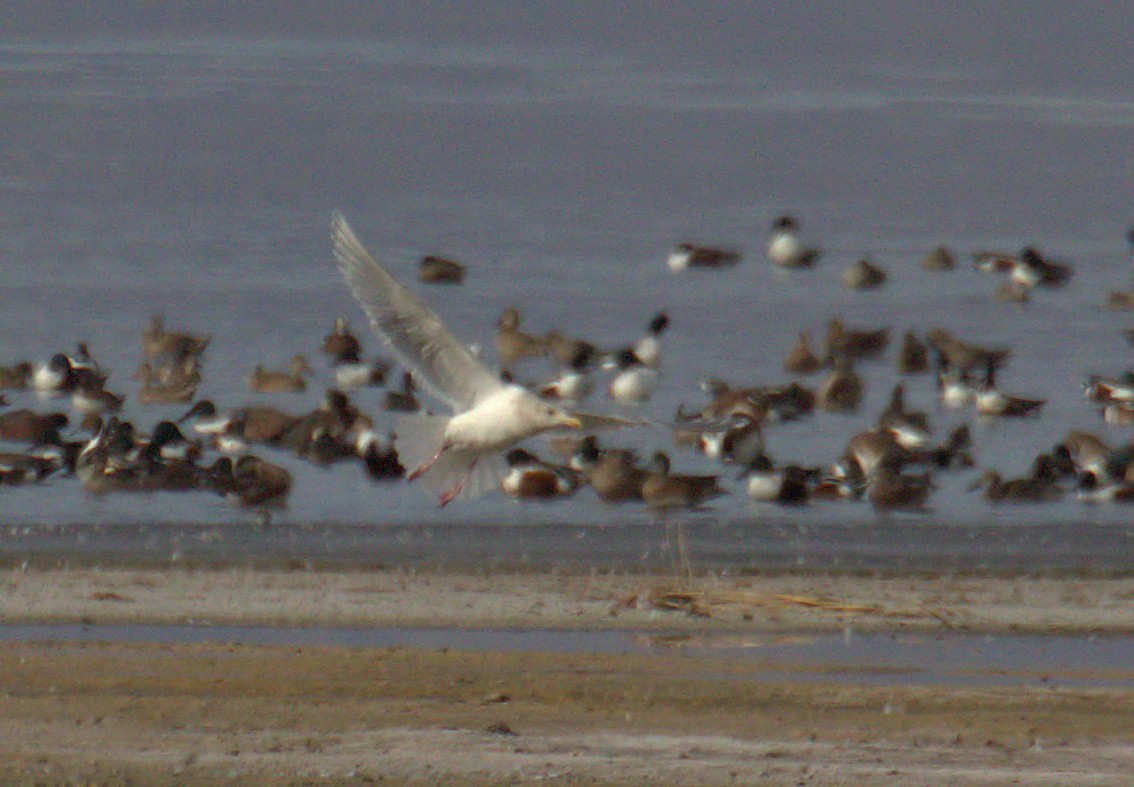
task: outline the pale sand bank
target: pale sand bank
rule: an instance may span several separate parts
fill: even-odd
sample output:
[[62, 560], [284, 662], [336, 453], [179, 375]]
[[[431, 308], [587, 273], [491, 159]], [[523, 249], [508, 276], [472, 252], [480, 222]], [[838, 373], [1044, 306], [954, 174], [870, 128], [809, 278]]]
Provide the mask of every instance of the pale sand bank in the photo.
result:
[[672, 577], [518, 573], [311, 572], [307, 571], [82, 569], [37, 571], [10, 570], [0, 575], [0, 622], [65, 622], [319, 626], [607, 628], [649, 629], [832, 630], [947, 629], [1043, 633], [1121, 633], [1134, 631], [1134, 579], [945, 576], [880, 578], [823, 574], [780, 574], [750, 577], [696, 577], [689, 586]]
[[[0, 783], [280, 784], [914, 784], [1128, 784], [1134, 763], [1134, 692], [1115, 689], [845, 685], [770, 680], [756, 663], [668, 653], [613, 655], [350, 647], [11, 643], [0, 645]], [[683, 631], [906, 630], [1130, 632], [1134, 580], [1063, 579], [889, 578], [795, 575], [697, 580], [696, 611], [658, 609], [660, 599], [685, 604], [673, 578], [519, 574], [500, 575], [150, 570], [7, 571], [0, 579], [0, 622], [205, 623], [239, 625], [564, 627]]]

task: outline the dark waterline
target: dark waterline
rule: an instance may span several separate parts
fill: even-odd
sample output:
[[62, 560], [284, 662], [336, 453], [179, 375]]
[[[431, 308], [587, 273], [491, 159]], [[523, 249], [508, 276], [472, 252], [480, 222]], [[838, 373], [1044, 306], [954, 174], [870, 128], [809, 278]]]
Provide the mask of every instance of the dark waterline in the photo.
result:
[[38, 625], [0, 624], [0, 642], [199, 644], [330, 646], [373, 648], [455, 649], [465, 651], [484, 651], [619, 654], [678, 654], [702, 663], [705, 674], [714, 675], [714, 662], [741, 661], [753, 663], [755, 671], [742, 677], [721, 672], [722, 680], [772, 679], [882, 685], [924, 685], [1041, 686], [1047, 688], [1134, 688], [1134, 637], [1041, 637], [1031, 636], [854, 634], [850, 629], [843, 635], [669, 635], [643, 632], [524, 629], [249, 627], [198, 625]]

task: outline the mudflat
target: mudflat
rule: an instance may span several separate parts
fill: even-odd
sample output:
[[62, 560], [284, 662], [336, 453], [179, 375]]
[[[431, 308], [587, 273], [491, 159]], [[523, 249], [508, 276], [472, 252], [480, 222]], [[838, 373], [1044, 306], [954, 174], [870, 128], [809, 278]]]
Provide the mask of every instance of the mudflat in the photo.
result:
[[[0, 645], [0, 781], [7, 783], [330, 783], [869, 784], [1128, 783], [1134, 761], [1134, 692], [1111, 688], [1043, 688], [1014, 684], [939, 686], [775, 679], [752, 661], [715, 658], [703, 649], [613, 654], [280, 645], [44, 643], [22, 641]], [[862, 577], [816, 574], [692, 578], [535, 573], [361, 572], [118, 569], [9, 571], [1, 576], [0, 623], [56, 622], [312, 626], [624, 629], [686, 637], [829, 631], [945, 631], [1126, 634], [1131, 630], [1134, 579], [941, 576]]]

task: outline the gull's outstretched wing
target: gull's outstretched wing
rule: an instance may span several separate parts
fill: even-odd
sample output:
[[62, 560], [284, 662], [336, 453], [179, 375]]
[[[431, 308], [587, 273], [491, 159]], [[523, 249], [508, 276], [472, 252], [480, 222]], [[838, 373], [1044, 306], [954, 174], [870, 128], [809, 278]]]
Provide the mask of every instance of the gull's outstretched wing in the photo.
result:
[[331, 232], [336, 262], [352, 293], [368, 316], [375, 332], [425, 387], [460, 411], [469, 408], [482, 398], [500, 389], [504, 384], [464, 345], [455, 338], [436, 314], [419, 298], [403, 286], [368, 253], [339, 212], [333, 215]]

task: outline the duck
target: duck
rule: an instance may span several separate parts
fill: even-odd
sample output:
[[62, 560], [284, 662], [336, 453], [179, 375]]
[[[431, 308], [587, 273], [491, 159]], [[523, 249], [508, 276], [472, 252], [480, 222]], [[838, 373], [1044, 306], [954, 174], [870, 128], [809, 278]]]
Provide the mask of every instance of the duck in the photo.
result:
[[758, 502], [766, 502], [790, 505], [800, 505], [806, 503], [810, 496], [807, 471], [796, 465], [791, 465], [781, 468], [775, 468], [771, 460], [766, 454], [761, 453], [754, 456], [740, 477], [745, 483], [745, 490], [749, 498]]
[[1065, 285], [1073, 275], [1073, 269], [1068, 265], [1047, 260], [1033, 247], [1029, 246], [1022, 249], [1010, 271], [1011, 280], [1022, 287], [1030, 289], [1037, 286], [1058, 287]]
[[627, 349], [619, 353], [616, 360], [618, 372], [608, 385], [607, 390], [609, 398], [624, 404], [637, 404], [647, 401], [652, 395], [656, 387], [658, 372], [643, 364], [633, 350]]
[[910, 375], [923, 373], [929, 370], [929, 358], [927, 346], [917, 337], [913, 331], [907, 331], [904, 335], [897, 357], [897, 370], [899, 375]]
[[123, 396], [114, 393], [95, 383], [93, 379], [87, 378], [72, 391], [72, 405], [76, 411], [82, 415], [100, 415], [110, 412], [117, 412], [121, 410], [125, 400]]
[[536, 392], [541, 398], [559, 401], [577, 402], [585, 398], [592, 391], [592, 383], [588, 372], [593, 362], [593, 355], [590, 350], [585, 347], [580, 347], [576, 356], [557, 378], [544, 383], [536, 387]]
[[406, 471], [399, 458], [394, 442], [394, 434], [381, 435], [371, 428], [360, 432], [355, 443], [356, 452], [361, 459], [368, 477], [377, 480], [387, 480], [404, 478]]
[[142, 361], [132, 378], [139, 380], [139, 388], [136, 398], [140, 404], [184, 403], [191, 401], [195, 395], [200, 381], [200, 374], [197, 370], [195, 359], [190, 364], [192, 371], [184, 372], [185, 366], [179, 365], [174, 374], [166, 374], [167, 382], [160, 381], [149, 361]]
[[876, 289], [882, 286], [888, 278], [885, 271], [866, 258], [863, 258], [845, 268], [840, 275], [840, 280], [844, 288], [850, 290], [863, 290]]
[[262, 365], [257, 365], [255, 369], [247, 379], [249, 389], [254, 392], [265, 393], [293, 393], [305, 391], [307, 386], [304, 374], [310, 371], [305, 358], [302, 354], [296, 354], [291, 358], [287, 371], [266, 370]]
[[1122, 377], [1116, 378], [1093, 375], [1089, 376], [1083, 386], [1084, 397], [1090, 401], [1102, 403], [1116, 401], [1134, 403], [1134, 374], [1126, 373]]
[[800, 331], [795, 341], [785, 355], [782, 364], [783, 371], [788, 374], [804, 376], [813, 374], [823, 367], [824, 363], [812, 350], [810, 344], [810, 334], [806, 331]]
[[221, 415], [212, 400], [204, 399], [196, 403], [177, 422], [195, 421], [193, 430], [202, 434], [218, 437], [236, 438], [259, 444], [278, 445], [301, 417], [264, 404], [243, 407]]
[[737, 250], [716, 248], [696, 245], [687, 242], [683, 242], [676, 245], [666, 258], [667, 266], [671, 272], [677, 272], [692, 268], [719, 268], [735, 266], [741, 260], [741, 255]]
[[1001, 368], [1010, 357], [1011, 351], [1006, 348], [987, 348], [967, 343], [954, 337], [948, 330], [941, 328], [933, 328], [928, 332], [927, 337], [930, 344], [938, 353], [942, 368], [951, 370], [960, 375], [970, 374], [976, 368], [987, 368], [990, 364]]
[[1076, 497], [1079, 501], [1087, 503], [1134, 503], [1134, 483], [1126, 481], [1103, 483], [1095, 473], [1088, 471], [1080, 477], [1076, 493]]
[[922, 259], [921, 266], [923, 270], [934, 272], [947, 271], [954, 269], [955, 265], [955, 258], [952, 252], [946, 246], [942, 245], [936, 247], [928, 252]]
[[333, 367], [336, 386], [342, 390], [354, 390], [364, 387], [380, 386], [384, 384], [391, 365], [389, 361], [378, 359], [369, 363], [363, 362], [357, 350], [346, 346], [333, 360]]
[[822, 253], [820, 249], [811, 247], [804, 247], [799, 238], [800, 225], [796, 219], [789, 215], [781, 215], [773, 223], [767, 246], [767, 254], [772, 263], [781, 268], [799, 268], [810, 267], [818, 260]]
[[889, 432], [902, 447], [908, 449], [923, 449], [929, 442], [930, 430], [927, 413], [916, 411], [911, 411], [906, 408], [904, 399], [905, 385], [899, 381], [893, 388], [889, 402], [880, 415], [878, 422], [879, 430]]
[[70, 358], [65, 353], [56, 353], [45, 363], [39, 365], [34, 368], [31, 379], [33, 388], [42, 395], [50, 395], [64, 393], [69, 393], [73, 391], [78, 382], [78, 376], [72, 366]]
[[873, 330], [855, 330], [846, 328], [842, 320], [836, 317], [828, 320], [824, 343], [827, 364], [833, 364], [835, 358], [839, 356], [852, 360], [877, 357], [884, 352], [889, 342], [889, 328]]
[[695, 441], [696, 448], [708, 457], [726, 464], [748, 465], [754, 457], [763, 453], [765, 447], [763, 431], [759, 420], [746, 415], [737, 418], [723, 429], [712, 431], [698, 431]]
[[29, 453], [0, 452], [0, 484], [7, 485], [17, 485], [25, 483], [38, 483], [63, 467], [63, 459], [59, 456], [42, 455]]
[[995, 251], [979, 251], [972, 254], [974, 268], [982, 273], [991, 274], [1011, 273], [1017, 262], [1017, 256], [1010, 253]]
[[340, 316], [336, 318], [331, 332], [323, 338], [320, 348], [321, 352], [330, 356], [334, 359], [340, 358], [347, 354], [352, 354], [355, 358], [361, 355], [362, 347], [360, 341], [351, 331], [346, 319]]
[[862, 478], [870, 477], [882, 464], [902, 466], [909, 458], [909, 454], [897, 441], [890, 432], [875, 429], [855, 433], [848, 441], [844, 453], [847, 464], [853, 468], [853, 475]]
[[210, 469], [211, 488], [228, 499], [246, 507], [261, 508], [282, 506], [291, 490], [293, 477], [286, 468], [253, 455], [238, 457], [235, 462], [229, 457], [219, 457]]
[[672, 474], [670, 460], [666, 453], [659, 451], [654, 454], [652, 464], [653, 470], [647, 476], [642, 485], [642, 496], [647, 505], [654, 510], [666, 510], [676, 508], [694, 508], [715, 497], [726, 494], [726, 490], [719, 486], [717, 476], [707, 475]]
[[571, 494], [581, 485], [578, 473], [570, 468], [551, 464], [541, 460], [525, 449], [517, 447], [510, 450], [505, 457], [509, 468], [507, 473], [501, 480], [501, 488], [509, 496], [526, 499], [553, 499]]
[[862, 379], [854, 369], [852, 361], [845, 356], [840, 356], [835, 362], [835, 367], [823, 381], [815, 392], [816, 407], [827, 412], [844, 413], [853, 413], [857, 411], [863, 397], [865, 387]]
[[643, 500], [643, 486], [649, 475], [647, 471], [637, 466], [633, 452], [623, 449], [599, 449], [596, 438], [588, 434], [580, 443], [568, 466], [579, 472], [601, 501], [608, 503], [617, 503]]
[[544, 340], [548, 355], [562, 367], [576, 367], [587, 368], [599, 358], [600, 352], [595, 345], [585, 340], [568, 337], [555, 330], [551, 330], [545, 335]]
[[1033, 502], [1048, 502], [1060, 499], [1063, 495], [1062, 488], [1048, 481], [1031, 477], [1024, 477], [1004, 480], [999, 472], [990, 469], [985, 471], [975, 483], [970, 487], [970, 491], [983, 490], [983, 496], [992, 503]]
[[25, 390], [30, 383], [34, 372], [34, 366], [28, 361], [21, 361], [12, 366], [0, 367], [0, 389]]
[[901, 463], [893, 459], [888, 459], [881, 462], [876, 468], [873, 474], [868, 475], [866, 490], [867, 499], [876, 510], [900, 509], [905, 510], [924, 510], [929, 497], [934, 488], [931, 478], [928, 474], [912, 476], [900, 472]]
[[149, 325], [143, 330], [142, 345], [143, 354], [146, 359], [164, 364], [172, 364], [179, 363], [187, 357], [202, 355], [211, 341], [211, 337], [194, 335], [181, 332], [173, 332], [165, 330], [162, 315], [156, 314], [151, 317]]
[[988, 418], [1003, 417], [1026, 417], [1038, 415], [1040, 410], [1045, 405], [1045, 400], [1031, 399], [1005, 394], [996, 387], [995, 379], [996, 365], [990, 361], [987, 369], [984, 383], [980, 386], [975, 395], [974, 402], [978, 415]]
[[412, 373], [407, 370], [401, 376], [401, 390], [387, 389], [383, 402], [383, 409], [392, 412], [419, 412], [423, 408], [416, 394], [416, 386]]
[[546, 341], [541, 337], [526, 333], [520, 330], [520, 315], [518, 309], [511, 307], [504, 310], [498, 320], [495, 341], [497, 356], [502, 369], [508, 370], [519, 361], [528, 358], [543, 357], [547, 351]]
[[25, 442], [34, 444], [43, 443], [50, 434], [65, 427], [70, 423], [67, 414], [57, 412], [41, 414], [26, 408], [22, 408], [0, 413], [0, 439], [18, 442]]
[[1077, 429], [1071, 429], [1053, 449], [1053, 453], [1065, 454], [1079, 474], [1091, 472], [1103, 477], [1108, 471], [1108, 463], [1115, 450], [1105, 441], [1093, 433]]
[[648, 323], [644, 335], [630, 347], [640, 362], [650, 368], [657, 369], [661, 364], [661, 338], [669, 326], [670, 318], [666, 312], [660, 311], [653, 316]]
[[465, 266], [451, 259], [434, 255], [426, 255], [419, 260], [418, 278], [422, 283], [437, 284], [458, 284], [463, 281], [465, 274]]

